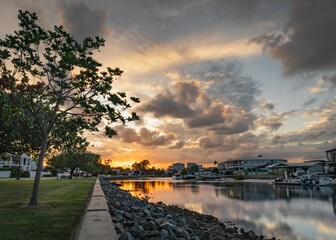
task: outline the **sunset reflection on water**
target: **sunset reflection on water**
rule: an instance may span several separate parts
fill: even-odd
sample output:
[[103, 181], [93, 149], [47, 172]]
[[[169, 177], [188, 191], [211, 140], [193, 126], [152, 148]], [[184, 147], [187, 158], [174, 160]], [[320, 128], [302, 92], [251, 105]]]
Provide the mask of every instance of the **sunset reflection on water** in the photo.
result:
[[303, 239], [309, 240], [322, 239], [327, 240], [336, 239], [336, 230], [335, 226], [336, 218], [336, 187], [304, 188], [300, 186], [277, 186], [267, 183], [246, 182], [202, 183], [175, 181], [165, 178], [159, 179], [137, 180], [121, 180], [116, 182], [122, 185], [122, 189], [129, 191], [134, 196], [142, 198], [146, 197], [152, 202], [156, 202], [161, 201], [167, 204], [172, 204], [202, 213], [209, 214], [225, 221], [231, 221], [244, 228], [269, 237], [276, 236], [277, 238], [290, 240]]

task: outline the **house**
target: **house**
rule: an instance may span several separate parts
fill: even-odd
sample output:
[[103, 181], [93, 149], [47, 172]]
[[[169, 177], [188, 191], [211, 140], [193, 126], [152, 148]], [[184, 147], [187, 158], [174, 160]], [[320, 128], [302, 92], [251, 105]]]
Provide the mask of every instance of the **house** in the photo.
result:
[[193, 166], [197, 166], [197, 167], [199, 166], [195, 163], [190, 162], [188, 163], [187, 164], [187, 169], [189, 169], [193, 167]]
[[277, 175], [285, 175], [285, 173], [293, 173], [301, 171], [312, 173], [324, 173], [326, 169], [325, 170], [325, 165], [326, 165], [324, 160], [316, 160], [312, 161], [309, 161], [301, 163], [283, 163], [273, 164], [266, 167], [270, 170], [270, 174]]
[[185, 168], [185, 164], [183, 163], [173, 163], [172, 166], [173, 171], [180, 171], [184, 169]]
[[259, 156], [261, 157], [251, 158], [240, 158], [226, 161], [218, 164], [218, 168], [220, 173], [222, 173], [226, 171], [231, 171], [235, 174], [236, 173], [240, 173], [244, 172], [250, 175], [258, 175], [269, 174], [269, 169], [265, 167], [271, 165], [281, 163], [286, 163], [287, 161], [286, 159], [266, 158]]
[[[24, 154], [20, 156], [19, 160], [15, 160], [14, 156], [10, 155], [7, 156], [9, 157], [3, 158], [0, 157], [0, 169], [2, 169], [2, 171], [0, 171], [0, 177], [9, 177], [10, 175], [10, 170], [6, 171], [3, 170], [8, 169], [15, 167], [19, 167], [24, 171], [28, 171], [31, 173], [37, 169], [37, 164], [35, 160], [34, 160], [29, 156], [25, 154]], [[30, 174], [30, 176], [34, 175], [36, 174]]]
[[333, 174], [336, 174], [336, 148], [333, 149], [325, 151], [326, 155], [326, 163], [328, 164], [329, 168], [329, 172]]
[[325, 151], [326, 155], [327, 162], [328, 161], [336, 161], [336, 148], [333, 149]]

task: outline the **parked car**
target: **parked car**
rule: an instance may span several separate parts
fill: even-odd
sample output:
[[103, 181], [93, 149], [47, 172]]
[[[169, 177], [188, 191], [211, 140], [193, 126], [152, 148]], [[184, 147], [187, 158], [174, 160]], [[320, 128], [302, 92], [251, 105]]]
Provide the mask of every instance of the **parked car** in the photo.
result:
[[62, 172], [64, 173], [59, 173], [57, 174], [57, 178], [64, 179], [65, 178], [69, 178], [70, 177], [70, 173], [66, 172]]

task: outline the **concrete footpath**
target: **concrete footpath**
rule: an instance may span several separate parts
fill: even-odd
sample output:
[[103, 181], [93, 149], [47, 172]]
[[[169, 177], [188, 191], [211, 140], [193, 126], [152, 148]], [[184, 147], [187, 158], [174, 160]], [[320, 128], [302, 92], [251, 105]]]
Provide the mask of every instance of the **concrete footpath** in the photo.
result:
[[105, 196], [102, 190], [99, 179], [97, 177], [94, 187], [90, 201], [87, 207], [83, 216], [75, 237], [74, 240], [116, 240], [118, 239], [108, 208], [106, 201]]

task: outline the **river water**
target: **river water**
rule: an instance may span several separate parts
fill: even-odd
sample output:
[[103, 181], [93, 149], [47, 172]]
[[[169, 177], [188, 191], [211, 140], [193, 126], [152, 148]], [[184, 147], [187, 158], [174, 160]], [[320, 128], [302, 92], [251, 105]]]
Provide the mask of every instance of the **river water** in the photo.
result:
[[161, 201], [167, 204], [172, 204], [198, 212], [212, 215], [226, 222], [231, 220], [237, 227], [241, 227], [247, 230], [252, 230], [258, 234], [262, 234], [267, 237], [275, 237], [285, 240], [336, 240], [336, 187], [312, 187], [290, 186], [275, 186], [268, 181], [236, 181], [229, 179], [219, 182], [192, 182], [173, 180], [166, 178], [151, 178], [142, 180], [123, 180], [113, 181], [124, 185], [122, 189], [131, 191], [132, 195], [140, 197], [147, 197], [152, 202], [156, 202]]

